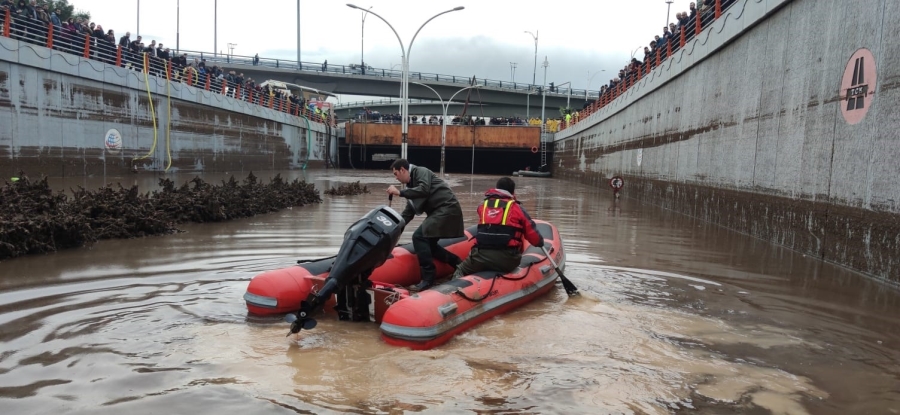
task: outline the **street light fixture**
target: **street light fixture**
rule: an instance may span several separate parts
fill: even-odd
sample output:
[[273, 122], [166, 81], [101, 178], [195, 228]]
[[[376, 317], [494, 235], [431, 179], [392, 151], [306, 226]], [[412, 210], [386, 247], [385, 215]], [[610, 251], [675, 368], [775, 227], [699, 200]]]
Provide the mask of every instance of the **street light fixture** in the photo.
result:
[[227, 57], [227, 61], [230, 62], [230, 61], [233, 57], [233, 52], [234, 48], [238, 45], [235, 43], [229, 43], [231, 42], [227, 43], [227, 46], [229, 50], [229, 54]]
[[448, 111], [449, 106], [455, 96], [461, 92], [469, 89], [480, 88], [481, 85], [474, 85], [463, 88], [454, 93], [445, 104], [439, 93], [431, 87], [422, 83], [414, 82], [413, 83], [427, 88], [437, 95], [441, 103], [443, 110], [441, 138], [441, 147], [440, 170], [440, 177], [444, 178], [445, 166], [445, 157], [446, 135], [446, 130]]
[[602, 72], [605, 72], [605, 70], [596, 71], [592, 76], [590, 71], [589, 70], [587, 74], [589, 78], [588, 77], [587, 87], [585, 91], [585, 98], [587, 101], [588, 97], [588, 91], [590, 90], [590, 86], [593, 78]]
[[546, 73], [549, 63], [545, 55], [545, 59], [541, 66], [544, 68], [544, 78], [542, 86], [542, 99], [541, 116], [542, 132], [546, 131], [545, 130], [545, 109], [546, 87]]
[[407, 159], [408, 137], [408, 94], [409, 72], [409, 54], [413, 43], [418, 34], [425, 25], [434, 19], [446, 13], [463, 10], [464, 6], [459, 6], [449, 10], [436, 14], [424, 22], [418, 29], [413, 36], [408, 47], [404, 45], [399, 35], [390, 23], [378, 14], [369, 10], [364, 9], [352, 4], [347, 4], [348, 7], [360, 10], [366, 13], [370, 13], [386, 23], [396, 36], [401, 47], [402, 56], [401, 102], [401, 125], [402, 131], [401, 158]]
[[[361, 72], [364, 76], [365, 74], [364, 51], [364, 25], [367, 14], [365, 11], [362, 14], [361, 37]], [[371, 10], [372, 6], [371, 6], [366, 10]]]
[[[538, 43], [538, 35], [539, 31], [536, 30], [536, 32], [532, 33], [529, 31], [523, 31], [532, 36], [534, 40], [535, 44], [534, 65], [533, 75], [533, 79], [530, 89], [535, 86], [536, 80], [537, 55]], [[528, 94], [526, 100], [527, 104], [526, 111], [526, 119], [530, 118], [529, 117], [530, 109], [530, 94]]]
[[643, 48], [645, 46], [638, 46], [631, 54], [632, 60], [634, 57], [635, 53]]
[[569, 109], [570, 105], [571, 92], [572, 90], [571, 81], [568, 81], [561, 84], [555, 86], [557, 93], [559, 92], [560, 88], [564, 85], [568, 85], [567, 92], [567, 103], [566, 108]]
[[672, 4], [674, 0], [666, 0], [665, 3], [667, 3], [667, 19], [665, 25], [667, 27], [668, 27], [670, 20], [670, 14], [671, 4]]

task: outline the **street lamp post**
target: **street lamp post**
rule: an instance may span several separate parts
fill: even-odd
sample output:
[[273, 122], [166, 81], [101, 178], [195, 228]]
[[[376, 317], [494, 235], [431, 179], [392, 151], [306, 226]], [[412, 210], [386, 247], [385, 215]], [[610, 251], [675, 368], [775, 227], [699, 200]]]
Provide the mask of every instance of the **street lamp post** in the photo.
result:
[[233, 52], [234, 48], [238, 45], [235, 43], [229, 43], [231, 42], [227, 43], [227, 46], [229, 50], [229, 53], [227, 57], [227, 63], [228, 61], [229, 63], [233, 56]]
[[140, 0], [137, 0], [137, 25], [136, 36], [140, 36]]
[[[364, 76], [365, 74], [364, 51], [364, 25], [367, 14], [368, 13], [364, 11], [362, 14], [361, 37], [361, 72]], [[371, 10], [372, 6], [371, 6], [366, 10]]]
[[378, 14], [369, 10], [364, 9], [352, 4], [347, 4], [348, 7], [360, 10], [366, 13], [370, 13], [377, 17], [388, 25], [394, 33], [400, 43], [402, 54], [401, 102], [401, 132], [402, 136], [401, 153], [401, 158], [407, 159], [408, 137], [408, 94], [409, 72], [409, 53], [413, 43], [418, 34], [425, 25], [434, 19], [444, 14], [456, 11], [463, 10], [464, 6], [459, 6], [449, 10], [436, 14], [424, 22], [418, 29], [413, 36], [408, 47], [404, 45], [399, 35], [390, 23]]
[[[538, 43], [538, 35], [539, 31], [532, 33], [529, 31], [523, 31], [532, 36], [534, 40], [535, 44], [534, 65], [532, 86], [528, 88], [530, 89], [535, 86], [536, 80], [537, 55]], [[526, 119], [530, 118], [529, 117], [530, 109], [530, 94], [528, 94], [526, 100], [527, 104], [526, 111]]]
[[585, 91], [585, 98], [587, 101], [588, 97], [588, 92], [590, 88], [591, 82], [592, 84], [592, 79], [601, 72], [603, 72], [606, 70], [601, 70], [597, 72], [595, 72], [592, 76], [588, 70], [588, 76], [589, 76], [587, 84], [587, 87]]
[[545, 109], [546, 87], [546, 73], [549, 63], [545, 55], [545, 59], [541, 66], [544, 68], [544, 78], [542, 86], [542, 97], [541, 116], [542, 132], [546, 131], [545, 130]]
[[510, 62], [511, 72], [511, 82], [515, 83], [515, 70], [517, 66], [517, 63], [515, 62]]
[[664, 1], [667, 3], [667, 17], [666, 21], [665, 26], [668, 26], [669, 24], [671, 4], [672, 4], [674, 0], [668, 0]]
[[180, 49], [180, 0], [177, 1], [176, 16], [176, 55], [179, 53]]
[[480, 87], [480, 85], [469, 86], [461, 89], [454, 93], [445, 104], [439, 93], [429, 86], [418, 82], [413, 82], [413, 83], [427, 88], [437, 95], [441, 103], [443, 110], [441, 138], [441, 147], [440, 170], [440, 177], [444, 178], [445, 168], [445, 157], [446, 135], [446, 130], [448, 111], [449, 106], [455, 96], [461, 92], [466, 90]]
[[572, 88], [571, 85], [571, 81], [568, 81], [561, 84], [555, 86], [557, 90], [564, 85], [568, 85], [567, 94], [567, 103], [566, 108], [568, 109], [570, 104], [571, 92]]
[[217, 0], [214, 0], [214, 52], [213, 50], [214, 56], [218, 56], [217, 41]]
[[297, 0], [297, 69], [303, 71], [303, 65], [300, 61], [300, 0]]

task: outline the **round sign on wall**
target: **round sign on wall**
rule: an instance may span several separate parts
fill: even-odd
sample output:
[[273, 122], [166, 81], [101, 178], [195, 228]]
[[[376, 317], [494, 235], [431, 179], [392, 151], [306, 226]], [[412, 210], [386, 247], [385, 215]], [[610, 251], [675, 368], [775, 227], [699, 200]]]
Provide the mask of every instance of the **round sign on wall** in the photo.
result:
[[118, 130], [114, 129], [110, 129], [106, 134], [104, 140], [104, 144], [107, 151], [111, 154], [118, 154], [122, 149], [122, 139], [121, 135]]
[[851, 125], [861, 122], [871, 106], [874, 98], [876, 83], [876, 66], [874, 56], [868, 49], [863, 48], [856, 51], [851, 57], [847, 64], [842, 80], [840, 93], [841, 99], [841, 112], [846, 122]]
[[619, 176], [613, 176], [609, 181], [609, 185], [613, 190], [617, 191], [621, 189], [624, 185], [624, 179]]

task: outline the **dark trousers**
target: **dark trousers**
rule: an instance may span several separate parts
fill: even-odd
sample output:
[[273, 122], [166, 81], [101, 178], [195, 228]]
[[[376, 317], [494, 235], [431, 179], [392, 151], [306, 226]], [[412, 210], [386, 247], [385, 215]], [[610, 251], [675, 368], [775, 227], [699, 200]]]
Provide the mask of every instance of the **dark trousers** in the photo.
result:
[[421, 226], [412, 234], [412, 239], [413, 247], [417, 256], [420, 268], [422, 281], [433, 282], [435, 278], [436, 268], [433, 262], [434, 259], [447, 263], [454, 267], [461, 262], [460, 258], [447, 250], [438, 244], [439, 238], [429, 238], [424, 236]]
[[479, 272], [484, 271], [495, 271], [504, 274], [514, 271], [519, 265], [523, 255], [516, 249], [480, 249], [477, 247], [473, 247], [468, 257], [457, 268], [453, 276], [454, 279]]

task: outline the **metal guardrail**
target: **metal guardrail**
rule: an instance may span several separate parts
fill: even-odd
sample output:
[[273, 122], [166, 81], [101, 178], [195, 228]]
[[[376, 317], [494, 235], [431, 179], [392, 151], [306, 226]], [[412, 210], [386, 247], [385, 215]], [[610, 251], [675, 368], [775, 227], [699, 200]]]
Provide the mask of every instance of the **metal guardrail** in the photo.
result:
[[[335, 106], [336, 109], [345, 108], [350, 108], [371, 105], [394, 104], [400, 104], [402, 101], [398, 98], [384, 98], [386, 99], [372, 100], [366, 100], [339, 104]], [[409, 104], [442, 104], [442, 102], [437, 100], [421, 99], [410, 99]], [[454, 102], [450, 104], [462, 104], [458, 102]]]
[[40, 45], [47, 48], [139, 72], [195, 87], [282, 112], [317, 122], [334, 125], [334, 117], [297, 97], [285, 97], [273, 92], [262, 90], [243, 82], [237, 82], [226, 74], [217, 74], [206, 72], [206, 68], [196, 68], [190, 65], [179, 65], [171, 59], [158, 58], [153, 52], [136, 52], [116, 44], [114, 38], [109, 39], [105, 36], [92, 37], [89, 33], [78, 33], [78, 31], [44, 22], [36, 19], [15, 15], [7, 9], [0, 9], [0, 35], [27, 43]]
[[[360, 64], [338, 65], [313, 62], [299, 62], [295, 61], [260, 57], [257, 61], [255, 57], [239, 55], [211, 54], [207, 52], [183, 50], [179, 53], [187, 53], [210, 62], [248, 65], [326, 74], [355, 75], [401, 79], [403, 71], [368, 67], [364, 71]], [[538, 93], [542, 90], [540, 85], [496, 80], [475, 78], [475, 85], [503, 90]], [[431, 81], [458, 84], [468, 86], [472, 84], [472, 77], [457, 76], [422, 72], [414, 72], [410, 71], [410, 81]], [[590, 99], [599, 97], [599, 91], [588, 91], [584, 89], [557, 88], [553, 91], [547, 91], [547, 95], [563, 97], [568, 96]]]
[[560, 131], [574, 126], [580, 122], [626, 93], [633, 85], [649, 74], [652, 69], [658, 67], [676, 52], [685, 46], [686, 41], [700, 35], [702, 31], [716, 20], [721, 17], [722, 12], [735, 4], [737, 0], [714, 0], [712, 6], [697, 12], [696, 16], [689, 19], [687, 24], [681, 27], [678, 32], [671, 36], [664, 46], [655, 50], [639, 65], [632, 67], [625, 77], [617, 83], [605, 88], [598, 99], [580, 111], [577, 111], [572, 119], [563, 121], [559, 127]]

